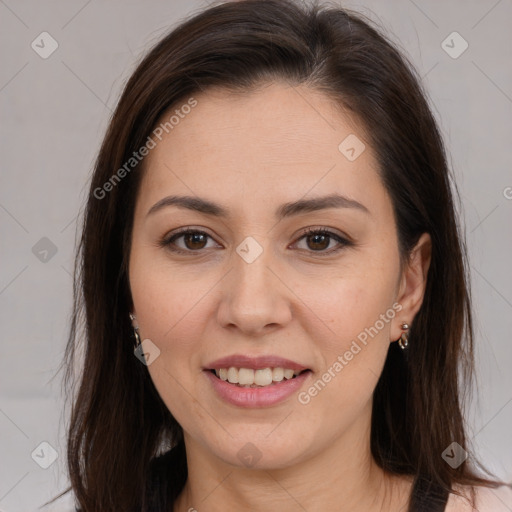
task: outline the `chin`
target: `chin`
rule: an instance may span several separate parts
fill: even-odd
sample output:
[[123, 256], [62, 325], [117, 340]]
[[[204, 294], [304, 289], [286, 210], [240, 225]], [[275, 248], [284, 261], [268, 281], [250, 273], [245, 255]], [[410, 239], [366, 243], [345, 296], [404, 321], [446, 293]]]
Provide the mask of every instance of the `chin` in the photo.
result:
[[[282, 437], [276, 435], [274, 439], [269, 439], [275, 434], [262, 434], [258, 436], [247, 435], [247, 430], [244, 435], [237, 436], [234, 439], [230, 438], [226, 441], [225, 445], [217, 443], [209, 448], [219, 458], [228, 464], [241, 468], [264, 470], [282, 469], [290, 466], [296, 463], [305, 456], [303, 441], [296, 439], [291, 436], [287, 436], [285, 441]], [[301, 447], [303, 449], [298, 453], [297, 447]]]

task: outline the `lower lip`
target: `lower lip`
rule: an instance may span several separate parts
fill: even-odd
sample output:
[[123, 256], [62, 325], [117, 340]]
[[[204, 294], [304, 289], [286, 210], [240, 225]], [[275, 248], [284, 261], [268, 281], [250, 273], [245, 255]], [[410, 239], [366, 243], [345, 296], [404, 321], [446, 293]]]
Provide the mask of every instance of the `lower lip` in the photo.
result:
[[249, 408], [259, 408], [271, 406], [285, 400], [300, 389], [304, 382], [310, 375], [311, 371], [305, 371], [294, 378], [260, 388], [246, 388], [231, 384], [218, 378], [210, 371], [204, 370], [205, 374], [210, 381], [217, 394], [225, 401], [235, 406]]

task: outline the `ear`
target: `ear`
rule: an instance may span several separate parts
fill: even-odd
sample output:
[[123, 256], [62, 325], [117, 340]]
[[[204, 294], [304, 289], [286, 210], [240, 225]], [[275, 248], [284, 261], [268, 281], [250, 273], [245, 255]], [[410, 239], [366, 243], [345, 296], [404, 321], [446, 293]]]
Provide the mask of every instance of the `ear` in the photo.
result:
[[401, 326], [402, 322], [411, 325], [415, 316], [419, 310], [422, 304], [427, 282], [427, 275], [431, 260], [431, 251], [432, 245], [429, 233], [423, 233], [415, 246], [412, 250], [407, 261], [404, 266], [401, 277], [396, 301], [403, 307], [395, 317], [391, 329], [392, 342], [397, 340], [403, 332]]

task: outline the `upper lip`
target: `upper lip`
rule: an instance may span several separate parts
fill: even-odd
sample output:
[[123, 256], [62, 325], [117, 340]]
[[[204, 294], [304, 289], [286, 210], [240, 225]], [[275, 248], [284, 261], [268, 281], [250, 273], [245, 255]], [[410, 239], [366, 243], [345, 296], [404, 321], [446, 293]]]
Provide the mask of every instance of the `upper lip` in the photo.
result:
[[292, 369], [295, 371], [301, 371], [309, 368], [297, 362], [274, 355], [251, 356], [235, 354], [236, 355], [227, 356], [208, 363], [205, 367], [206, 370], [211, 370], [234, 367], [237, 368], [260, 369], [281, 367], [279, 368]]

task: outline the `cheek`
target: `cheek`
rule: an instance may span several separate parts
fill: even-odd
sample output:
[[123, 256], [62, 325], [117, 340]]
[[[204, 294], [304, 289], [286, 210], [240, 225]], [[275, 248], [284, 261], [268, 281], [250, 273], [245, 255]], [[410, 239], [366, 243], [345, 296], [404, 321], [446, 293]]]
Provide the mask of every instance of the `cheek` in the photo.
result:
[[[303, 296], [307, 297], [306, 303], [322, 322], [325, 334], [323, 338], [328, 353], [341, 351], [352, 340], [358, 338], [364, 342], [364, 335], [370, 328], [373, 334], [371, 338], [385, 338], [389, 335], [390, 323], [395, 314], [393, 306], [395, 295], [395, 274], [391, 268], [384, 269], [363, 264], [345, 270], [343, 276], [327, 280], [320, 284], [312, 280], [304, 283]], [[377, 324], [378, 334], [372, 329]]]
[[130, 282], [133, 301], [143, 336], [151, 339], [165, 350], [170, 349], [172, 345], [180, 344], [180, 349], [194, 338], [194, 330], [200, 329], [201, 325], [198, 321], [203, 305], [214, 284], [214, 278], [207, 272], [202, 272], [199, 277], [198, 272], [192, 273], [168, 264], [156, 264], [154, 257], [149, 256], [145, 259], [151, 264], [144, 264], [142, 259], [134, 261], [131, 267]]
[[[328, 287], [311, 287], [308, 304], [322, 321], [323, 327], [321, 331], [309, 332], [310, 338], [315, 340], [318, 349], [322, 356], [319, 370], [315, 378], [318, 384], [306, 391], [303, 402], [314, 399], [317, 403], [313, 406], [319, 410], [331, 410], [330, 404], [336, 404], [342, 408], [337, 410], [342, 417], [350, 410], [363, 408], [371, 396], [385, 361], [390, 341], [390, 330], [392, 322], [400, 308], [394, 301], [395, 295], [395, 274], [391, 268], [383, 268], [362, 263], [361, 267], [353, 268], [338, 280], [332, 280]], [[333, 411], [333, 419], [338, 413]]]
[[182, 360], [175, 357], [181, 352], [177, 350], [164, 350], [161, 355], [148, 369], [154, 385], [160, 397], [169, 411], [181, 427], [195, 438], [199, 438], [204, 436], [203, 430], [205, 425], [210, 425], [211, 430], [216, 425], [211, 425], [212, 419], [216, 417], [209, 411], [207, 406], [194, 386], [197, 376], [192, 377], [190, 372], [186, 365], [186, 355]]
[[136, 305], [140, 324], [144, 329], [144, 336], [151, 339], [160, 350], [160, 355], [148, 368], [152, 380], [161, 398], [174, 417], [185, 430], [197, 434], [198, 425], [205, 425], [210, 419], [197, 391], [197, 383], [201, 375], [200, 367], [201, 341], [204, 337], [203, 332], [204, 319], [206, 314], [203, 306], [207, 303], [200, 300], [211, 288], [203, 287], [197, 289], [183, 288], [163, 279], [151, 280], [148, 275], [143, 288], [144, 295]]
[[149, 339], [158, 347], [160, 354], [147, 368], [160, 395], [173, 414], [185, 408], [194, 407], [194, 399], [185, 390], [192, 392], [192, 386], [200, 368], [198, 342], [201, 338], [201, 318], [204, 318], [204, 299], [211, 287], [207, 282], [189, 277], [166, 267], [153, 264], [145, 265], [143, 258], [133, 257], [130, 267], [130, 286], [142, 340]]

